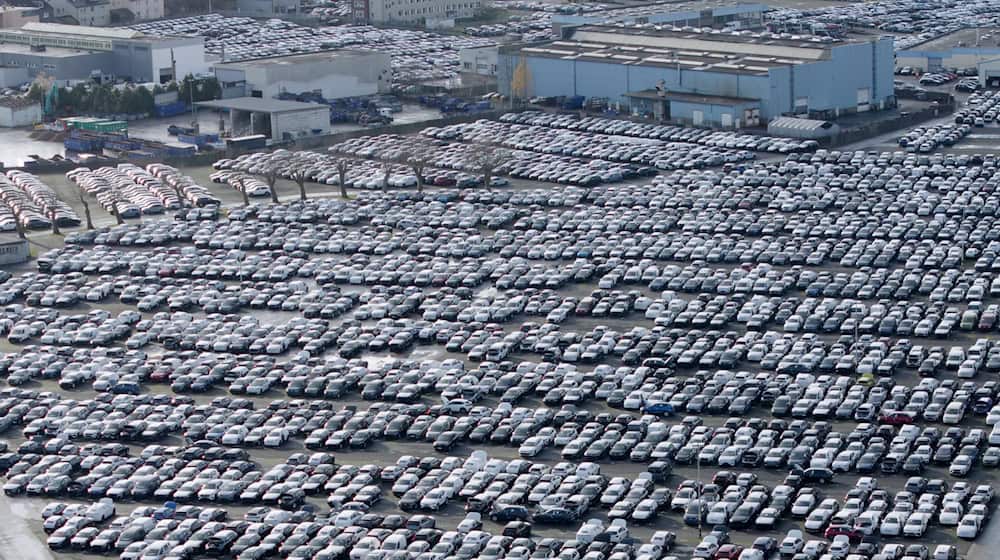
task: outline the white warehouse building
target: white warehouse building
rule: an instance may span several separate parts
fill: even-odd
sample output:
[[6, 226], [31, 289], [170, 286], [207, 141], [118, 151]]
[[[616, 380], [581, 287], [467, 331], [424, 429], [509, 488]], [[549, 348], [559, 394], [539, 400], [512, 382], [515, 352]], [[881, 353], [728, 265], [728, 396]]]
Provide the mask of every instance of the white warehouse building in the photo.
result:
[[394, 23], [417, 24], [474, 17], [479, 11], [481, 7], [481, 0], [352, 0], [351, 4], [354, 21], [358, 23], [385, 24]]
[[337, 50], [298, 55], [265, 58], [236, 62], [214, 64], [215, 74], [223, 88], [224, 97], [241, 97], [245, 96], [269, 99], [284, 93], [293, 94], [318, 93], [327, 99], [372, 95], [387, 92], [391, 89], [390, 54], [382, 52], [357, 50]]

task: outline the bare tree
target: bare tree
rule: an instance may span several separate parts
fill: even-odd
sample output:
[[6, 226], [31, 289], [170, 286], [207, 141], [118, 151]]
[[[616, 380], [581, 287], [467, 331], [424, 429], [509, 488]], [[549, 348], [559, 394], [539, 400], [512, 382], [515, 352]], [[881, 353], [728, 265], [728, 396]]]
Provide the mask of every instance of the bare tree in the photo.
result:
[[408, 165], [411, 170], [414, 173], [417, 183], [418, 194], [423, 192], [425, 177], [424, 172], [431, 160], [431, 154], [425, 150], [418, 150], [416, 151], [404, 153], [399, 162]]
[[348, 158], [340, 158], [336, 160], [335, 165], [338, 175], [341, 197], [345, 199], [349, 198], [346, 186], [347, 175], [352, 165], [352, 161]]
[[61, 235], [61, 232], [57, 217], [57, 214], [54, 208], [49, 210], [48, 215], [49, 219], [50, 217], [52, 229], [52, 233], [56, 235]]
[[243, 200], [244, 206], [249, 206], [250, 203], [246, 188], [246, 177], [240, 177], [235, 179], [233, 184], [241, 194]]
[[279, 174], [277, 165], [272, 165], [267, 167], [263, 174], [265, 178], [271, 194], [272, 203], [279, 204], [279, 199], [276, 187], [276, 184]]
[[509, 162], [512, 158], [512, 154], [508, 151], [504, 149], [487, 146], [477, 146], [478, 152], [471, 160], [472, 168], [483, 176], [483, 184], [488, 190], [491, 189], [493, 178], [497, 169]]
[[22, 239], [26, 239], [26, 235], [24, 226], [18, 217], [16, 217], [15, 222], [15, 226], [18, 237]]
[[180, 183], [175, 182], [172, 186], [179, 201], [180, 207], [182, 210], [186, 205], [186, 198], [181, 187]]
[[388, 190], [390, 177], [391, 176], [392, 166], [390, 162], [384, 162], [382, 165], [383, 176], [382, 181], [382, 187], [384, 190]]
[[290, 178], [298, 185], [300, 196], [300, 201], [307, 201], [307, 195], [306, 191], [305, 184], [308, 178], [307, 174], [304, 170], [298, 169], [300, 170], [296, 170], [292, 173]]
[[92, 221], [92, 217], [89, 205], [82, 191], [80, 191], [80, 201], [83, 207], [87, 226], [88, 229], [91, 230], [95, 229]]
[[112, 214], [116, 219], [117, 224], [120, 225], [126, 224], [120, 213], [118, 205], [118, 200], [116, 199], [112, 201], [112, 209], [111, 207]]

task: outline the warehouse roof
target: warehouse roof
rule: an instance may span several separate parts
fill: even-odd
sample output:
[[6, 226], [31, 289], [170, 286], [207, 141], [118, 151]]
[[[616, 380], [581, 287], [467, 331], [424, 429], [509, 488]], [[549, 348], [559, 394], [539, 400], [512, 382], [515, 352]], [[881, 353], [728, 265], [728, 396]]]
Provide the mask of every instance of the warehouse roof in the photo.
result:
[[236, 98], [212, 101], [198, 102], [197, 106], [202, 107], [264, 113], [286, 113], [306, 110], [329, 109], [325, 106], [320, 104], [251, 97]]
[[996, 49], [1000, 44], [1000, 29], [994, 28], [965, 28], [930, 40], [911, 47], [905, 50], [912, 51], [946, 51], [956, 48], [971, 48]]
[[684, 69], [746, 74], [764, 76], [773, 68], [792, 66], [830, 58], [830, 49], [839, 43], [781, 38], [766, 34], [750, 35], [742, 34], [629, 28], [603, 25], [587, 25], [575, 28], [569, 38], [521, 47], [520, 52], [533, 56], [571, 60], [597, 61], [629, 65], [658, 66]]
[[778, 117], [771, 121], [768, 125], [769, 130], [771, 127], [778, 128], [804, 130], [823, 130], [828, 129], [835, 125], [828, 121], [790, 117]]
[[121, 28], [104, 28], [75, 25], [70, 25], [51, 23], [26, 23], [21, 29], [25, 31], [43, 33], [84, 36], [108, 39], [134, 39], [144, 37], [141, 32], [133, 30]]
[[320, 62], [340, 58], [363, 58], [381, 54], [376, 51], [357, 49], [336, 49], [338, 50], [321, 51], [302, 54], [268, 57], [216, 64], [216, 66], [233, 69], [242, 69], [266, 66], [279, 66], [294, 65], [313, 62]]

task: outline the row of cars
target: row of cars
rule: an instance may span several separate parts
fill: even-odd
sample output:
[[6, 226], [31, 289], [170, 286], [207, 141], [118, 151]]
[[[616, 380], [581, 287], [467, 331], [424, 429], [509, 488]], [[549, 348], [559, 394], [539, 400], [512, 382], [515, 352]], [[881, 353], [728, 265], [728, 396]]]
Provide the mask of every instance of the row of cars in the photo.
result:
[[604, 135], [622, 136], [676, 142], [696, 144], [708, 147], [776, 153], [787, 153], [810, 152], [820, 147], [815, 141], [753, 135], [734, 132], [655, 124], [642, 123], [591, 116], [581, 117], [577, 115], [530, 111], [506, 113], [498, 119], [502, 123], [516, 124]]
[[56, 196], [53, 190], [33, 175], [20, 171], [13, 170], [0, 177], [0, 232], [12, 232], [17, 230], [19, 226], [24, 230], [49, 228], [54, 220], [61, 226], [80, 226], [80, 219], [72, 208]]
[[248, 17], [228, 17], [213, 13], [202, 15], [138, 23], [130, 28], [154, 36], [204, 36], [206, 52], [234, 61], [264, 57], [283, 56], [317, 52], [331, 49], [352, 48], [369, 49], [390, 54], [393, 74], [392, 81], [398, 84], [411, 83], [417, 81], [455, 78], [460, 69], [458, 53], [461, 49], [496, 45], [492, 39], [469, 36], [452, 36], [411, 29], [381, 28], [364, 25], [344, 25], [312, 27], [278, 19], [258, 20]]
[[748, 151], [733, 151], [684, 142], [653, 142], [634, 140], [627, 136], [611, 136], [603, 137], [594, 132], [562, 130], [545, 126], [524, 125], [485, 120], [475, 122], [428, 128], [422, 131], [423, 135], [431, 138], [487, 144], [496, 144], [507, 148], [551, 154], [558, 154], [587, 159], [650, 165], [660, 169], [688, 169], [719, 166], [725, 163], [739, 163], [754, 159], [754, 154]]

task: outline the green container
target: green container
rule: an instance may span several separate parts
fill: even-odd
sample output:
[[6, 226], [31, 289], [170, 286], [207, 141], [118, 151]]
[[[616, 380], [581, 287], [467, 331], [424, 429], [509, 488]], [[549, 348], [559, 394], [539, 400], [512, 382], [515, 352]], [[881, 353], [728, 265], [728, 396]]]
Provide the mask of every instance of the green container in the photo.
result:
[[77, 123], [76, 128], [98, 132], [113, 133], [125, 133], [128, 129], [128, 123], [125, 121], [105, 121], [101, 122], [89, 122]]

